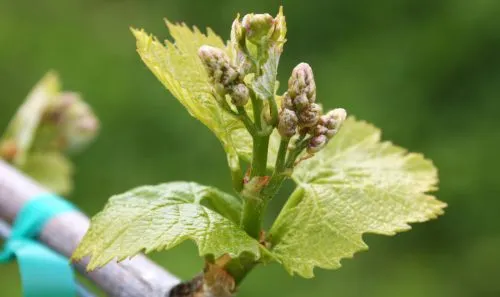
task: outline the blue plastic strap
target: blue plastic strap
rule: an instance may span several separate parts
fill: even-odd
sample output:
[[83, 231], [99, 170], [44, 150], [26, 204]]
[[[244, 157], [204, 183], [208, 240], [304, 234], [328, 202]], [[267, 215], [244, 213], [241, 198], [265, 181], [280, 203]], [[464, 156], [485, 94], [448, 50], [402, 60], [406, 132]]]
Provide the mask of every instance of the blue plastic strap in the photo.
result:
[[18, 261], [23, 285], [23, 292], [25, 297], [74, 297], [76, 293], [73, 271], [68, 260], [34, 240], [38, 235], [48, 221], [58, 214], [75, 210], [74, 206], [68, 202], [55, 195], [47, 193], [34, 198], [26, 203], [17, 216], [14, 222], [11, 234], [5, 245], [4, 250], [0, 252], [0, 263], [4, 263], [11, 260], [15, 257]]

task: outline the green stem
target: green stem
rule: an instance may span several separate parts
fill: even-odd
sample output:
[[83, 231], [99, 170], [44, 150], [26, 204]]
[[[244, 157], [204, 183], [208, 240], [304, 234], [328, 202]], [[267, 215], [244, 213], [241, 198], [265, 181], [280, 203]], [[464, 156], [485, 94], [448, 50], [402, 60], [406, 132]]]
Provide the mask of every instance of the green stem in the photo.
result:
[[266, 188], [262, 192], [262, 199], [267, 202], [273, 198], [279, 190], [283, 182], [287, 176], [285, 171], [287, 170], [286, 162], [286, 158], [288, 150], [288, 147], [290, 140], [289, 138], [285, 139], [282, 138], [279, 148], [275, 165], [275, 169], [273, 174]]
[[266, 182], [265, 177], [267, 173], [267, 161], [269, 141], [270, 136], [264, 129], [261, 117], [263, 106], [263, 101], [256, 97], [255, 93], [251, 90], [250, 95], [252, 101], [256, 133], [252, 134], [253, 142], [253, 154], [251, 168], [250, 180], [241, 193], [245, 202], [242, 217], [241, 226], [248, 234], [254, 238], [259, 239], [262, 227], [262, 223], [263, 217], [267, 203], [262, 198], [260, 193]]
[[270, 99], [269, 97], [269, 105], [271, 118], [271, 122], [270, 124], [275, 127], [278, 123], [278, 119], [279, 115], [277, 104], [274, 96], [273, 95]]
[[236, 168], [231, 168], [231, 176], [233, 188], [236, 192], [240, 192], [243, 188], [243, 175], [242, 171], [240, 167]]
[[255, 135], [256, 133], [255, 125], [252, 122], [250, 118], [247, 113], [246, 109], [242, 106], [237, 106], [238, 114], [238, 116], [243, 123], [244, 123], [245, 127], [249, 132], [251, 135]]
[[267, 158], [269, 139], [269, 135], [263, 136], [255, 135], [253, 138], [253, 156], [251, 178], [241, 193], [245, 202], [243, 210], [241, 225], [248, 234], [254, 238], [259, 239], [262, 226], [262, 221], [267, 203], [262, 198], [260, 193], [264, 185], [267, 168]]
[[262, 176], [266, 176], [267, 166], [267, 160], [269, 140], [269, 135], [259, 136], [261, 135], [255, 135], [253, 138], [253, 153], [252, 168], [251, 177]]
[[275, 175], [278, 174], [282, 174], [285, 169], [286, 162], [286, 157], [290, 140], [289, 138], [282, 138], [280, 144], [279, 149], [277, 155], [275, 167]]
[[263, 127], [262, 124], [262, 116], [261, 118], [263, 106], [263, 101], [259, 98], [257, 98], [257, 96], [254, 91], [250, 88], [250, 96], [252, 104], [254, 117], [255, 124], [258, 130], [261, 131]]
[[309, 142], [310, 138], [304, 139], [304, 137], [301, 137], [296, 141], [294, 149], [290, 151], [286, 161], [286, 168], [289, 169], [293, 169], [295, 162], [297, 158], [307, 146]]
[[236, 284], [239, 285], [248, 274], [251, 271], [259, 264], [254, 260], [253, 255], [243, 255], [238, 258], [232, 259], [224, 268], [233, 278]]
[[262, 199], [267, 202], [275, 196], [281, 187], [282, 184], [289, 175], [294, 166], [295, 161], [300, 154], [307, 146], [309, 139], [305, 139], [302, 137], [297, 140], [295, 144], [295, 148], [290, 151], [287, 157], [288, 146], [290, 140], [282, 139], [278, 153], [275, 167], [275, 171], [272, 177], [269, 182], [268, 186], [262, 191]]
[[243, 195], [245, 202], [242, 215], [241, 224], [245, 231], [249, 235], [255, 239], [260, 240], [260, 237], [262, 229], [262, 222], [267, 204], [259, 195]]

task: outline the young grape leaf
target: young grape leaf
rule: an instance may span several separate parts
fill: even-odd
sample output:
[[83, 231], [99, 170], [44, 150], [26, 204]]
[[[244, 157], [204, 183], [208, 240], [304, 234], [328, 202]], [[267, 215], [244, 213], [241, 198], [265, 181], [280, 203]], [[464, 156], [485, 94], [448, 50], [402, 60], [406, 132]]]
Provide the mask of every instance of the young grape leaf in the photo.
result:
[[419, 154], [409, 153], [404, 149], [387, 142], [380, 142], [380, 131], [372, 125], [349, 118], [328, 146], [314, 157], [299, 164], [292, 175], [297, 184], [297, 189], [287, 203], [270, 231], [270, 238], [274, 245], [272, 251], [290, 273], [296, 273], [307, 278], [313, 277], [313, 267], [332, 269], [340, 267], [340, 259], [352, 257], [355, 252], [368, 249], [362, 238], [363, 233], [373, 233], [385, 235], [393, 235], [397, 232], [410, 229], [409, 223], [426, 221], [441, 215], [446, 204], [425, 193], [436, 190], [437, 172], [431, 161]]
[[[92, 219], [90, 228], [72, 257], [76, 261], [88, 255], [92, 258], [87, 268], [91, 270], [104, 265], [114, 259], [121, 260], [133, 256], [142, 251], [149, 252], [155, 250], [169, 249], [188, 239], [196, 241], [201, 256], [210, 254], [216, 257], [226, 254], [237, 256], [244, 252], [252, 253], [256, 258], [260, 257], [260, 246], [258, 242], [246, 234], [232, 219], [228, 219], [241, 205], [238, 199], [213, 188], [190, 182], [172, 182], [154, 186], [143, 186], [119, 195], [111, 197], [103, 211], [98, 214]], [[202, 204], [208, 199], [217, 211], [226, 210], [222, 214]]]
[[206, 36], [197, 29], [191, 30], [185, 25], [166, 23], [175, 42], [166, 41], [166, 45], [161, 44], [157, 39], [141, 30], [131, 29], [137, 40], [137, 50], [143, 61], [164, 85], [185, 107], [191, 115], [199, 120], [209, 128], [220, 140], [228, 156], [229, 163], [232, 168], [239, 168], [238, 153], [238, 148], [234, 143], [233, 138], [242, 139], [245, 147], [251, 142], [250, 136], [240, 121], [220, 107], [214, 97], [207, 73], [198, 56], [198, 49], [203, 45], [209, 45], [223, 49], [227, 49], [221, 39], [209, 29]]
[[263, 69], [262, 75], [261, 75], [253, 79], [253, 88], [258, 97], [264, 100], [268, 100], [275, 95], [276, 85], [276, 79], [278, 68], [279, 60], [281, 53], [278, 49], [273, 47], [269, 49], [268, 59], [262, 67]]
[[20, 167], [22, 171], [30, 176], [44, 186], [59, 194], [68, 194], [71, 190], [73, 186], [72, 179], [71, 179], [73, 172], [73, 167], [70, 161], [61, 153], [53, 151], [44, 153], [38, 152], [33, 153], [28, 156], [24, 165]]
[[268, 56], [266, 61], [262, 67], [262, 74], [253, 80], [253, 87], [256, 94], [262, 99], [267, 100], [275, 95], [276, 87], [276, 78], [278, 70], [279, 60], [283, 50], [284, 43], [286, 42], [286, 38], [285, 38], [287, 30], [285, 18], [283, 14], [283, 7], [280, 7], [279, 13], [276, 17], [275, 22], [276, 30], [275, 34], [277, 34], [276, 39], [270, 47], [268, 51]]

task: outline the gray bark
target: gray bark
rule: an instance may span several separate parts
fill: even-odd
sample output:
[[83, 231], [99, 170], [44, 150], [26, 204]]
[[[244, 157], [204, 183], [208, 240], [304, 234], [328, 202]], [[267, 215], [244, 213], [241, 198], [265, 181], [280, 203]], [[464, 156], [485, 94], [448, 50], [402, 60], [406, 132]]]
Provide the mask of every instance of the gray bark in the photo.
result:
[[[180, 282], [177, 278], [141, 254], [132, 259], [117, 263], [113, 262], [98, 270], [91, 272], [85, 272], [86, 260], [75, 265], [78, 271], [91, 280], [109, 296], [116, 297], [161, 297], [168, 296], [170, 291]], [[15, 219], [16, 215], [27, 201], [40, 194], [48, 191], [0, 159], [0, 218], [10, 223]], [[88, 228], [89, 220], [83, 213], [76, 211], [62, 214], [49, 221], [41, 232], [39, 239], [49, 247], [63, 255], [70, 257]]]

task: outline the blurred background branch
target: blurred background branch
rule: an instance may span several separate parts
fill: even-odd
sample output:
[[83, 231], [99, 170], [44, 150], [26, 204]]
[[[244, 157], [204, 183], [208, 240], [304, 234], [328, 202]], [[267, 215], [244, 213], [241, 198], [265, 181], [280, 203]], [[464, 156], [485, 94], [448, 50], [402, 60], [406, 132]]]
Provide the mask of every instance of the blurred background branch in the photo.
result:
[[[178, 279], [142, 255], [138, 255], [132, 259], [118, 263], [114, 262], [109, 264], [101, 269], [90, 272], [85, 272], [86, 260], [75, 264], [75, 268], [83, 275], [90, 280], [108, 296], [117, 297], [164, 297], [174, 285], [178, 284]], [[0, 222], [12, 222], [19, 211], [28, 200], [48, 191], [29, 178], [23, 175], [0, 159]], [[89, 220], [83, 213], [75, 211], [62, 214], [57, 216], [46, 224], [39, 237], [40, 241], [61, 254], [69, 258], [89, 226]], [[6, 225], [0, 225], [2, 234], [8, 232]]]

